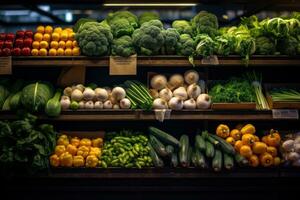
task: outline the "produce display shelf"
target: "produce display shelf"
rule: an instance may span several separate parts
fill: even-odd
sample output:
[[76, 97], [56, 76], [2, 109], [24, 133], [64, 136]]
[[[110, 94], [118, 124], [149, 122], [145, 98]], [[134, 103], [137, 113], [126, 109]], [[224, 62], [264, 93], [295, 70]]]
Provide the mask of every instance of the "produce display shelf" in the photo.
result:
[[[72, 66], [95, 67], [109, 67], [109, 56], [99, 57], [90, 57], [80, 56], [60, 57], [56, 56], [38, 57], [29, 56], [27, 57], [12, 57], [12, 66], [15, 67], [68, 67]], [[187, 58], [188, 57], [176, 56], [138, 56], [137, 61], [137, 65], [140, 67], [192, 67]], [[293, 66], [298, 67], [300, 64], [300, 56], [291, 57], [285, 56], [252, 56], [249, 62], [249, 66]], [[231, 56], [227, 57], [219, 57], [218, 59], [219, 65], [202, 64], [201, 58], [195, 58], [194, 62], [196, 66], [240, 66], [244, 67], [245, 65], [240, 56]]]
[[[63, 111], [59, 117], [53, 118], [48, 117], [43, 114], [39, 115], [39, 119], [53, 121], [125, 121], [152, 121], [157, 119], [154, 111], [132, 110], [101, 110], [97, 111]], [[164, 120], [219, 120], [226, 121], [249, 120], [253, 120], [257, 121], [262, 120], [283, 120], [281, 119], [273, 119], [272, 111], [262, 111], [232, 110], [228, 111], [198, 110], [190, 111], [192, 110], [184, 110], [180, 111], [171, 111], [170, 117]], [[15, 113], [7, 111], [0, 111], [0, 120], [12, 120], [17, 118]], [[289, 120], [295, 120], [293, 119], [286, 119]]]

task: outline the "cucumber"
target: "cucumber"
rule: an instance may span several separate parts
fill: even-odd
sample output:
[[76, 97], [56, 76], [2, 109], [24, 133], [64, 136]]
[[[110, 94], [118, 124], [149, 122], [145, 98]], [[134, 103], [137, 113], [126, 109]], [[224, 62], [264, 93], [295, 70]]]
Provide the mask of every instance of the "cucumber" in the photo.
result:
[[157, 154], [152, 146], [150, 142], [148, 142], [148, 147], [150, 148], [150, 152], [149, 153], [153, 163], [155, 167], [160, 168], [164, 167], [164, 162], [162, 160]]
[[204, 138], [200, 135], [196, 135], [195, 138], [195, 147], [202, 152], [205, 152], [206, 148], [206, 146]]
[[244, 166], [247, 166], [248, 164], [248, 160], [246, 159], [238, 153], [236, 153], [234, 159], [235, 157], [235, 161], [239, 164], [238, 165], [242, 167]]
[[232, 156], [226, 153], [223, 153], [224, 157], [224, 165], [225, 169], [230, 170], [234, 167], [234, 161]]
[[171, 157], [173, 152], [174, 152], [174, 147], [170, 145], [167, 145], [166, 148], [166, 152], [169, 154], [167, 155]]
[[173, 152], [171, 158], [171, 167], [177, 167], [178, 165], [178, 156], [176, 152]]
[[222, 159], [223, 161], [222, 156], [222, 152], [220, 150], [216, 149], [215, 152], [214, 159], [213, 157], [212, 163], [212, 167], [214, 171], [218, 172], [222, 170], [222, 161], [223, 163]]
[[199, 150], [195, 150], [194, 152], [195, 156], [195, 167], [200, 167], [198, 168], [204, 169], [208, 166], [206, 166], [206, 161], [204, 156]]
[[167, 144], [169, 144], [176, 148], [178, 148], [180, 145], [179, 141], [174, 137], [165, 132], [158, 129], [154, 127], [149, 127], [149, 133], [153, 135], [159, 139], [163, 142]]
[[213, 145], [213, 144], [208, 141], [206, 141], [206, 149], [205, 153], [206, 157], [211, 158], [213, 158], [215, 154], [215, 149]]
[[182, 166], [184, 167], [188, 167], [189, 148], [189, 139], [187, 135], [182, 135], [180, 138], [180, 144], [179, 157], [179, 161], [181, 165]]
[[149, 140], [152, 146], [158, 155], [164, 157], [168, 155], [168, 152], [167, 152], [165, 147], [155, 136], [151, 135], [149, 136]]
[[235, 155], [235, 150], [233, 146], [225, 141], [225, 140], [217, 136], [218, 135], [209, 134], [210, 136], [211, 137], [218, 141], [219, 141], [219, 145], [223, 152], [224, 152], [231, 155]]

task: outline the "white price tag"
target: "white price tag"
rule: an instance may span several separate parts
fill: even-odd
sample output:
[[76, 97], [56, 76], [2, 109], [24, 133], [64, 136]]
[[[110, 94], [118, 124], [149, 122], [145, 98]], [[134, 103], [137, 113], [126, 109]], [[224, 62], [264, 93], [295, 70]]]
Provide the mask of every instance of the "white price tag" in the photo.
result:
[[166, 119], [170, 119], [171, 113], [171, 109], [155, 109], [154, 112], [155, 112], [155, 116], [156, 120], [160, 121], [161, 122], [162, 122]]
[[276, 119], [299, 119], [299, 115], [298, 110], [294, 109], [274, 109], [272, 110], [273, 118]]
[[219, 61], [217, 56], [216, 55], [212, 55], [212, 56], [205, 58], [202, 59], [201, 62], [203, 65], [219, 65]]

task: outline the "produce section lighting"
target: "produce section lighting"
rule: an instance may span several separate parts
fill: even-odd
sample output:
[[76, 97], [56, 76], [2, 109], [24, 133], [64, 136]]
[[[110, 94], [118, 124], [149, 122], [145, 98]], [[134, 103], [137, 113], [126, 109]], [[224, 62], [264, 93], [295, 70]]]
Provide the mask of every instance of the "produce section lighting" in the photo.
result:
[[103, 6], [110, 7], [124, 7], [128, 6], [135, 7], [152, 7], [156, 6], [163, 7], [181, 7], [185, 6], [188, 7], [192, 7], [197, 5], [197, 3], [139, 3], [131, 4], [133, 3], [119, 4], [110, 3], [106, 4], [103, 4]]

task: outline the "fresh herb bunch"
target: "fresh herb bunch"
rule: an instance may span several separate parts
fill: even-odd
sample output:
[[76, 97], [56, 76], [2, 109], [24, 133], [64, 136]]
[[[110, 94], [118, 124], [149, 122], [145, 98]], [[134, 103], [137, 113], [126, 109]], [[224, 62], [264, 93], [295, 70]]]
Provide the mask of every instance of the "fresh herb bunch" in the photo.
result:
[[224, 83], [218, 83], [214, 85], [211, 89], [209, 93], [210, 96], [212, 96], [212, 101], [215, 103], [230, 103], [251, 102], [255, 102], [255, 95], [254, 90], [250, 82], [247, 80], [236, 78], [231, 78], [228, 82]]

